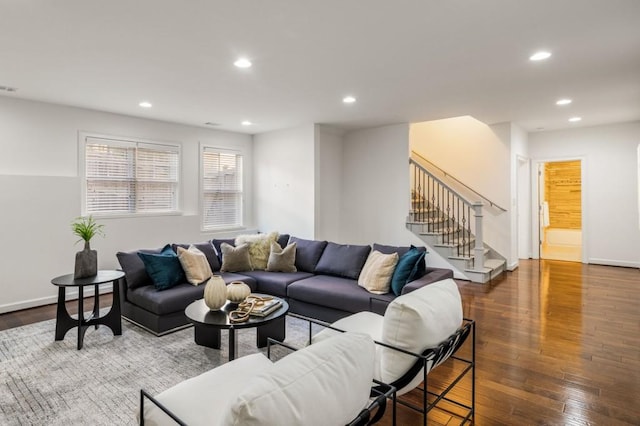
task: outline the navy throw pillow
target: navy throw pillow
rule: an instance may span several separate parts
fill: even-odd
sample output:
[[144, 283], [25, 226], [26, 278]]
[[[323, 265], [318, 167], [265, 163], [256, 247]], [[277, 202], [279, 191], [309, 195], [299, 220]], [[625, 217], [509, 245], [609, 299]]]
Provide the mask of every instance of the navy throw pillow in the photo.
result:
[[178, 284], [186, 281], [183, 269], [178, 258], [171, 245], [167, 244], [159, 254], [154, 254], [138, 252], [138, 256], [143, 260], [147, 274], [150, 276], [155, 288], [159, 290], [165, 290]]
[[402, 255], [398, 261], [391, 280], [391, 288], [394, 294], [397, 296], [401, 295], [402, 289], [406, 284], [414, 279], [418, 272], [419, 268], [419, 264], [423, 262], [426, 252], [413, 247], [408, 251]]

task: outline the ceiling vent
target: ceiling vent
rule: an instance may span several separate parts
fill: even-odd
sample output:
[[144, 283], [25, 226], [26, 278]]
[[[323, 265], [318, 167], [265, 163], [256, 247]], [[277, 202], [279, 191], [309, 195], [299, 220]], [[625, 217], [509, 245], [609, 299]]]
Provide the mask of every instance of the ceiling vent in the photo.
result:
[[4, 86], [0, 85], [0, 91], [11, 92], [16, 92], [18, 89], [14, 87]]
[[210, 126], [220, 126], [220, 124], [219, 123], [211, 122], [208, 122], [204, 123], [205, 125]]

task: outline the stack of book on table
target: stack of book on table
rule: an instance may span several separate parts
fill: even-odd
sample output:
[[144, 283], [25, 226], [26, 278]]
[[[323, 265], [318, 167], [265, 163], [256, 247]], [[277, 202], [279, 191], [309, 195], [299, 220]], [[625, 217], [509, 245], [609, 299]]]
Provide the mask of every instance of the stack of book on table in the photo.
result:
[[280, 299], [273, 298], [273, 299], [267, 301], [262, 304], [254, 306], [253, 310], [250, 313], [250, 315], [263, 317], [268, 315], [280, 307], [282, 303]]

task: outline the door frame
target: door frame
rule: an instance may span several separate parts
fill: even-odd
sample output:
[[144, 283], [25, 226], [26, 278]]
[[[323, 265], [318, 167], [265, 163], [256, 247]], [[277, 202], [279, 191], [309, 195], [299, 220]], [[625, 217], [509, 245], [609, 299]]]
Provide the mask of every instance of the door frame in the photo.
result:
[[581, 161], [581, 218], [582, 234], [581, 261], [584, 265], [588, 263], [588, 236], [589, 238], [588, 216], [586, 208], [587, 204], [587, 191], [584, 189], [588, 187], [586, 169], [587, 171], [587, 161], [586, 157], [580, 156], [572, 156], [570, 157], [557, 157], [537, 159], [534, 160], [535, 167], [531, 167], [531, 174], [532, 183], [535, 182], [531, 200], [532, 210], [531, 215], [532, 221], [531, 225], [532, 259], [540, 259], [541, 245], [541, 237], [540, 233], [541, 225], [540, 221], [541, 209], [540, 195], [544, 193], [544, 188], [540, 188], [540, 176], [539, 172], [545, 163], [572, 161]]

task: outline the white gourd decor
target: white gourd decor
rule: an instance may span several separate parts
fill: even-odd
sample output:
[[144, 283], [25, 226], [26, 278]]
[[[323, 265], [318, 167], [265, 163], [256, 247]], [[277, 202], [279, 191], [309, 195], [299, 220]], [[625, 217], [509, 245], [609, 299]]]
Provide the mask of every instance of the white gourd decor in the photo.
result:
[[251, 291], [250, 287], [242, 281], [233, 281], [226, 287], [226, 296], [229, 301], [233, 303], [241, 303], [250, 295]]
[[226, 285], [223, 279], [218, 275], [213, 275], [208, 281], [205, 287], [204, 292], [204, 299], [205, 303], [210, 310], [218, 310], [225, 304], [227, 300]]

